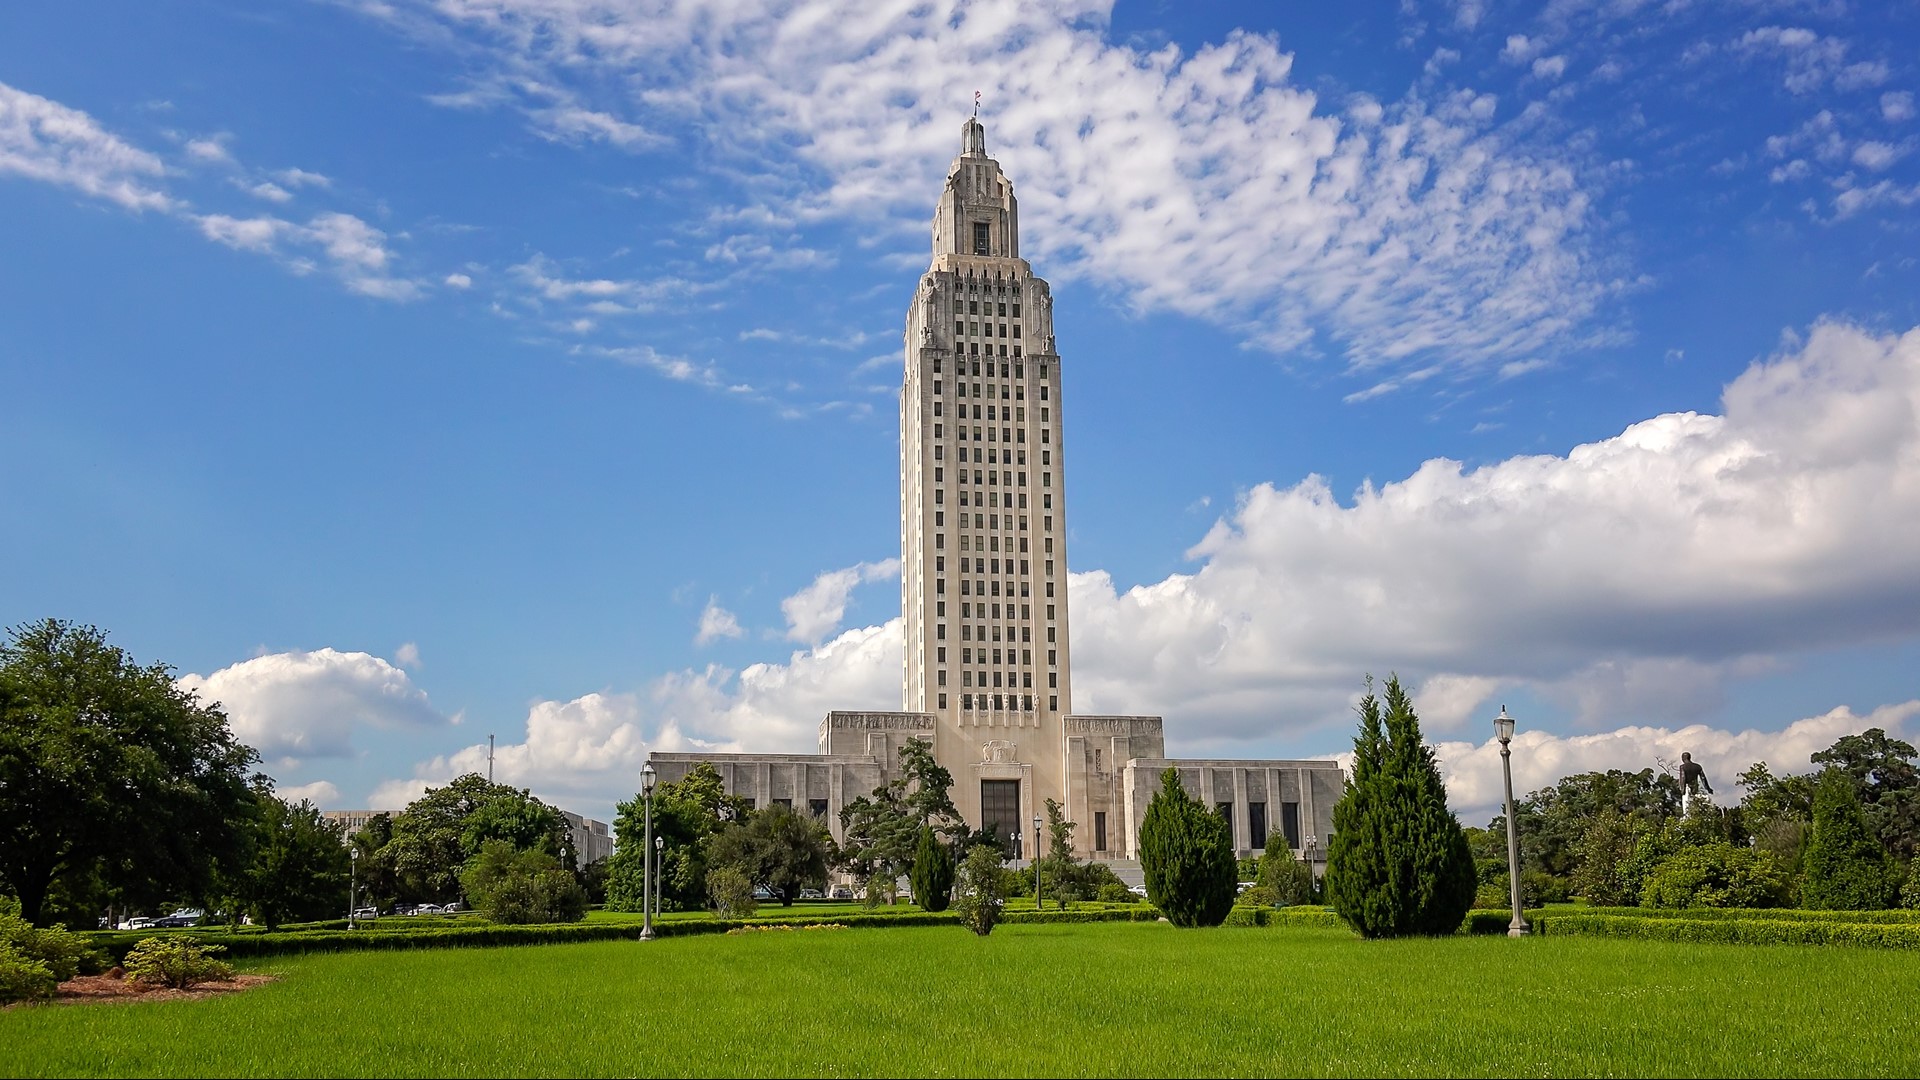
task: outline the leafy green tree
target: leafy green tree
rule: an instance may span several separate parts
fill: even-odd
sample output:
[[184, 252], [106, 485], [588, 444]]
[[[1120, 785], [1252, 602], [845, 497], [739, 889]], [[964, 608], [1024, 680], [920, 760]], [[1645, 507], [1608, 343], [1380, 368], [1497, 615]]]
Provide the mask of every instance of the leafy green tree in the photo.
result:
[[952, 774], [934, 760], [931, 745], [919, 739], [910, 739], [898, 749], [899, 767], [894, 777], [867, 795], [855, 799], [841, 809], [842, 836], [841, 863], [865, 888], [870, 898], [893, 901], [898, 878], [910, 872], [922, 828], [930, 828], [958, 845], [974, 838], [951, 801]]
[[1916, 748], [1910, 743], [1889, 737], [1883, 729], [1873, 728], [1860, 734], [1843, 736], [1827, 749], [1811, 755], [1813, 765], [1842, 769], [1854, 782], [1857, 796], [1874, 835], [1894, 858], [1904, 861], [1912, 859], [1920, 848], [1920, 771], [1915, 767]]
[[503, 841], [516, 851], [542, 848], [550, 853], [561, 852], [566, 825], [560, 813], [523, 790], [490, 782], [478, 774], [466, 774], [439, 788], [430, 788], [393, 818], [391, 836], [383, 851], [393, 868], [400, 899], [411, 902], [443, 902], [459, 894], [466, 865], [488, 841]]
[[708, 838], [707, 860], [710, 867], [730, 866], [741, 871], [753, 886], [762, 886], [773, 892], [784, 906], [790, 906], [806, 887], [824, 887], [832, 839], [821, 822], [784, 804], [777, 803], [750, 813], [744, 823], [730, 823]]
[[[654, 791], [652, 835], [664, 841], [655, 869], [659, 877], [663, 910], [694, 910], [705, 906], [708, 838], [736, 820], [744, 822], [749, 812], [748, 800], [726, 793], [724, 780], [711, 763], [701, 762], [678, 782], [663, 784]], [[617, 845], [608, 867], [607, 907], [622, 911], [642, 911], [645, 857], [645, 800], [638, 796], [618, 805], [615, 826]]]
[[1150, 801], [1140, 829], [1141, 863], [1149, 900], [1177, 927], [1216, 926], [1223, 922], [1232, 908], [1237, 889], [1237, 862], [1233, 851], [1229, 823], [1212, 809], [1189, 795], [1181, 785], [1177, 768], [1163, 771], [1161, 789]]
[[1315, 900], [1311, 867], [1296, 857], [1291, 847], [1281, 833], [1269, 833], [1263, 852], [1258, 861], [1256, 884], [1270, 891], [1275, 905], [1282, 906], [1312, 904]]
[[915, 901], [924, 909], [933, 913], [946, 910], [951, 901], [956, 869], [951, 849], [947, 843], [939, 839], [930, 827], [923, 827], [914, 858], [910, 879]]
[[264, 790], [258, 796], [258, 810], [251, 822], [251, 857], [232, 878], [230, 889], [238, 905], [271, 929], [285, 922], [338, 917], [346, 911], [349, 900], [349, 877], [355, 872], [339, 824], [323, 817], [310, 801], [290, 804]]
[[750, 918], [757, 910], [753, 884], [745, 873], [736, 865], [717, 865], [707, 871], [706, 882], [710, 906], [715, 913], [723, 918]]
[[1001, 854], [996, 846], [977, 845], [970, 848], [956, 875], [954, 908], [963, 924], [980, 936], [988, 936], [1000, 920], [1007, 895], [1012, 887], [1011, 874], [1001, 865]]
[[1812, 829], [1804, 852], [1801, 902], [1810, 909], [1870, 910], [1888, 907], [1897, 883], [1890, 860], [1873, 830], [1859, 801], [1854, 779], [1842, 768], [1830, 766], [1821, 772], [1815, 787]]
[[1334, 831], [1328, 850], [1327, 895], [1334, 909], [1365, 938], [1450, 934], [1459, 927], [1475, 896], [1476, 874], [1465, 835], [1449, 808], [1433, 750], [1422, 741], [1416, 713], [1396, 676], [1384, 685], [1385, 711], [1372, 692], [1372, 681], [1358, 708], [1360, 720], [1352, 779], [1333, 813]]
[[1688, 846], [1658, 864], [1643, 885], [1641, 905], [1653, 908], [1763, 908], [1782, 906], [1790, 894], [1788, 878], [1771, 854], [1721, 841]]
[[234, 862], [245, 846], [241, 831], [251, 802], [250, 780], [258, 755], [235, 738], [218, 704], [202, 704], [192, 691], [179, 688], [165, 664], [139, 665], [95, 628], [48, 619], [11, 628], [0, 650], [0, 881], [19, 898], [25, 919], [44, 925], [48, 898], [59, 884], [79, 886], [87, 903], [96, 889], [106, 889], [132, 903], [156, 903], [168, 897], [207, 895], [219, 864]]
[[519, 850], [507, 839], [487, 839], [462, 875], [463, 889], [475, 909], [491, 921], [512, 924], [570, 923], [583, 920], [587, 907], [586, 893], [574, 876], [546, 846]]
[[397, 869], [394, 863], [395, 852], [390, 847], [393, 831], [393, 815], [384, 812], [373, 815], [347, 839], [349, 846], [360, 853], [351, 868], [356, 896], [364, 905], [389, 910], [399, 901], [400, 890]]

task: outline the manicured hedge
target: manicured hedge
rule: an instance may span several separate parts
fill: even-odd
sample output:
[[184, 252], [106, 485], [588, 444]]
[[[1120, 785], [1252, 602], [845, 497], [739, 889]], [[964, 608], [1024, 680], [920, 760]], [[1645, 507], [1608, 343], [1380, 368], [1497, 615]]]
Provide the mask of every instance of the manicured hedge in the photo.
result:
[[1347, 928], [1345, 921], [1332, 909], [1317, 905], [1283, 907], [1279, 908], [1249, 905], [1237, 905], [1231, 911], [1224, 925], [1231, 926], [1333, 928]]
[[1904, 925], [1920, 925], [1920, 910], [1897, 909], [1885, 910], [1856, 910], [1758, 909], [1713, 908], [1667, 909], [1631, 907], [1576, 907], [1550, 913], [1550, 917], [1559, 918], [1571, 915], [1709, 921], [1768, 921]]
[[[1505, 935], [1510, 928], [1512, 915], [1510, 908], [1504, 909], [1477, 909], [1468, 912], [1462, 928], [1465, 933], [1475, 936], [1492, 935]], [[1545, 912], [1535, 909], [1523, 911], [1523, 915], [1533, 933], [1544, 933], [1543, 922], [1551, 917]]]
[[1731, 919], [1576, 914], [1551, 916], [1545, 920], [1545, 931], [1554, 936], [1578, 935], [1639, 938], [1692, 943], [1848, 945], [1885, 948], [1920, 948], [1920, 925], [1755, 918]]

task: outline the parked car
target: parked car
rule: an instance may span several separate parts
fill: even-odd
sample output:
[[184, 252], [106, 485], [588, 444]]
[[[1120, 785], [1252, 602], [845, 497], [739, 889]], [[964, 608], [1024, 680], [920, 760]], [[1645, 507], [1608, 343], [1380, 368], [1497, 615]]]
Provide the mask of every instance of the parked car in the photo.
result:
[[851, 887], [844, 885], [833, 887], [831, 894], [832, 899], [839, 900], [852, 900], [854, 897]]
[[442, 909], [443, 914], [455, 914], [467, 910], [465, 906], [458, 901], [446, 904]]
[[755, 900], [761, 902], [768, 902], [776, 900], [778, 898], [772, 889], [763, 885], [754, 887], [752, 895]]
[[416, 909], [411, 905], [396, 905], [392, 910], [391, 914], [395, 916], [410, 916], [416, 913]]
[[1144, 884], [1128, 886], [1128, 891], [1140, 898], [1145, 899], [1147, 895], [1147, 891]]
[[417, 915], [436, 915], [443, 914], [444, 909], [440, 905], [432, 904], [424, 904], [417, 907], [414, 913]]
[[195, 926], [198, 920], [180, 915], [169, 915], [152, 920], [152, 928], [182, 928]]
[[363, 907], [354, 910], [352, 914], [353, 918], [360, 919], [372, 919], [378, 917], [378, 912], [376, 908], [372, 907]]
[[800, 895], [800, 899], [806, 900], [810, 899], [815, 900], [824, 899], [825, 895], [822, 890], [813, 888], [802, 888]]
[[152, 928], [154, 921], [151, 917], [141, 916], [130, 918], [121, 922], [118, 929], [123, 930], [140, 930]]

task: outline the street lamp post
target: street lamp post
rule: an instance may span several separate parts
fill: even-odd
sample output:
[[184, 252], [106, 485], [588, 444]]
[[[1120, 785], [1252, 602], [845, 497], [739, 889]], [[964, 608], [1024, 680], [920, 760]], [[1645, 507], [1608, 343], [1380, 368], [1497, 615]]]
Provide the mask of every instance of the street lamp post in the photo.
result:
[[1042, 906], [1041, 893], [1041, 875], [1040, 862], [1042, 818], [1036, 814], [1033, 819], [1035, 839], [1033, 858], [1035, 885], [1036, 911], [1040, 910]]
[[664, 872], [664, 837], [655, 837], [653, 841], [655, 862], [657, 868], [655, 886], [653, 892], [654, 918], [659, 918], [662, 910], [662, 897], [663, 889], [658, 879]]
[[656, 771], [649, 757], [642, 767], [642, 791], [644, 803], [645, 837], [643, 844], [643, 929], [639, 940], [651, 940], [654, 936], [652, 925], [652, 898], [654, 889], [653, 872], [653, 839], [651, 829], [651, 803], [656, 777]]
[[1508, 931], [1508, 937], [1521, 937], [1529, 934], [1529, 926], [1522, 914], [1517, 829], [1510, 760], [1510, 743], [1516, 723], [1507, 713], [1503, 706], [1499, 715], [1494, 720], [1496, 735], [1501, 745], [1505, 791], [1505, 812], [1508, 843], [1509, 876], [1512, 917]]
[[1316, 863], [1317, 835], [1310, 834], [1305, 838], [1304, 851], [1305, 859], [1309, 872], [1309, 900], [1318, 900], [1318, 887]]
[[355, 918], [357, 907], [357, 861], [360, 855], [359, 847], [350, 847], [350, 886], [349, 909], [349, 930], [357, 929]]

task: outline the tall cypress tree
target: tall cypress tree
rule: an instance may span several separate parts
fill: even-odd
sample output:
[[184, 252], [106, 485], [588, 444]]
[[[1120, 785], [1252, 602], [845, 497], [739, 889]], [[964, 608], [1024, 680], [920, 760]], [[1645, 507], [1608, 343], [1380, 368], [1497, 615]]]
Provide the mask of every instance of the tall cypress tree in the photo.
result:
[[1357, 931], [1368, 938], [1452, 933], [1460, 924], [1475, 895], [1474, 862], [1464, 834], [1450, 809], [1432, 749], [1422, 741], [1417, 714], [1395, 675], [1384, 686], [1385, 709], [1372, 692], [1372, 679], [1358, 709], [1361, 725], [1356, 737], [1353, 775], [1333, 814], [1334, 832], [1328, 847], [1327, 892], [1328, 902]]
[[1149, 803], [1140, 831], [1141, 863], [1149, 900], [1175, 927], [1216, 926], [1225, 920], [1235, 898], [1238, 874], [1228, 822], [1185, 791], [1174, 767], [1162, 773], [1162, 788]]
[[955, 862], [948, 845], [937, 838], [930, 827], [923, 825], [909, 877], [914, 899], [925, 911], [938, 912], [946, 910], [949, 905], [955, 878]]
[[1893, 878], [1887, 852], [1869, 825], [1854, 782], [1842, 768], [1828, 767], [1821, 772], [1814, 793], [1812, 829], [1803, 855], [1802, 903], [1808, 908], [1838, 910], [1872, 910], [1886, 907], [1893, 896]]

